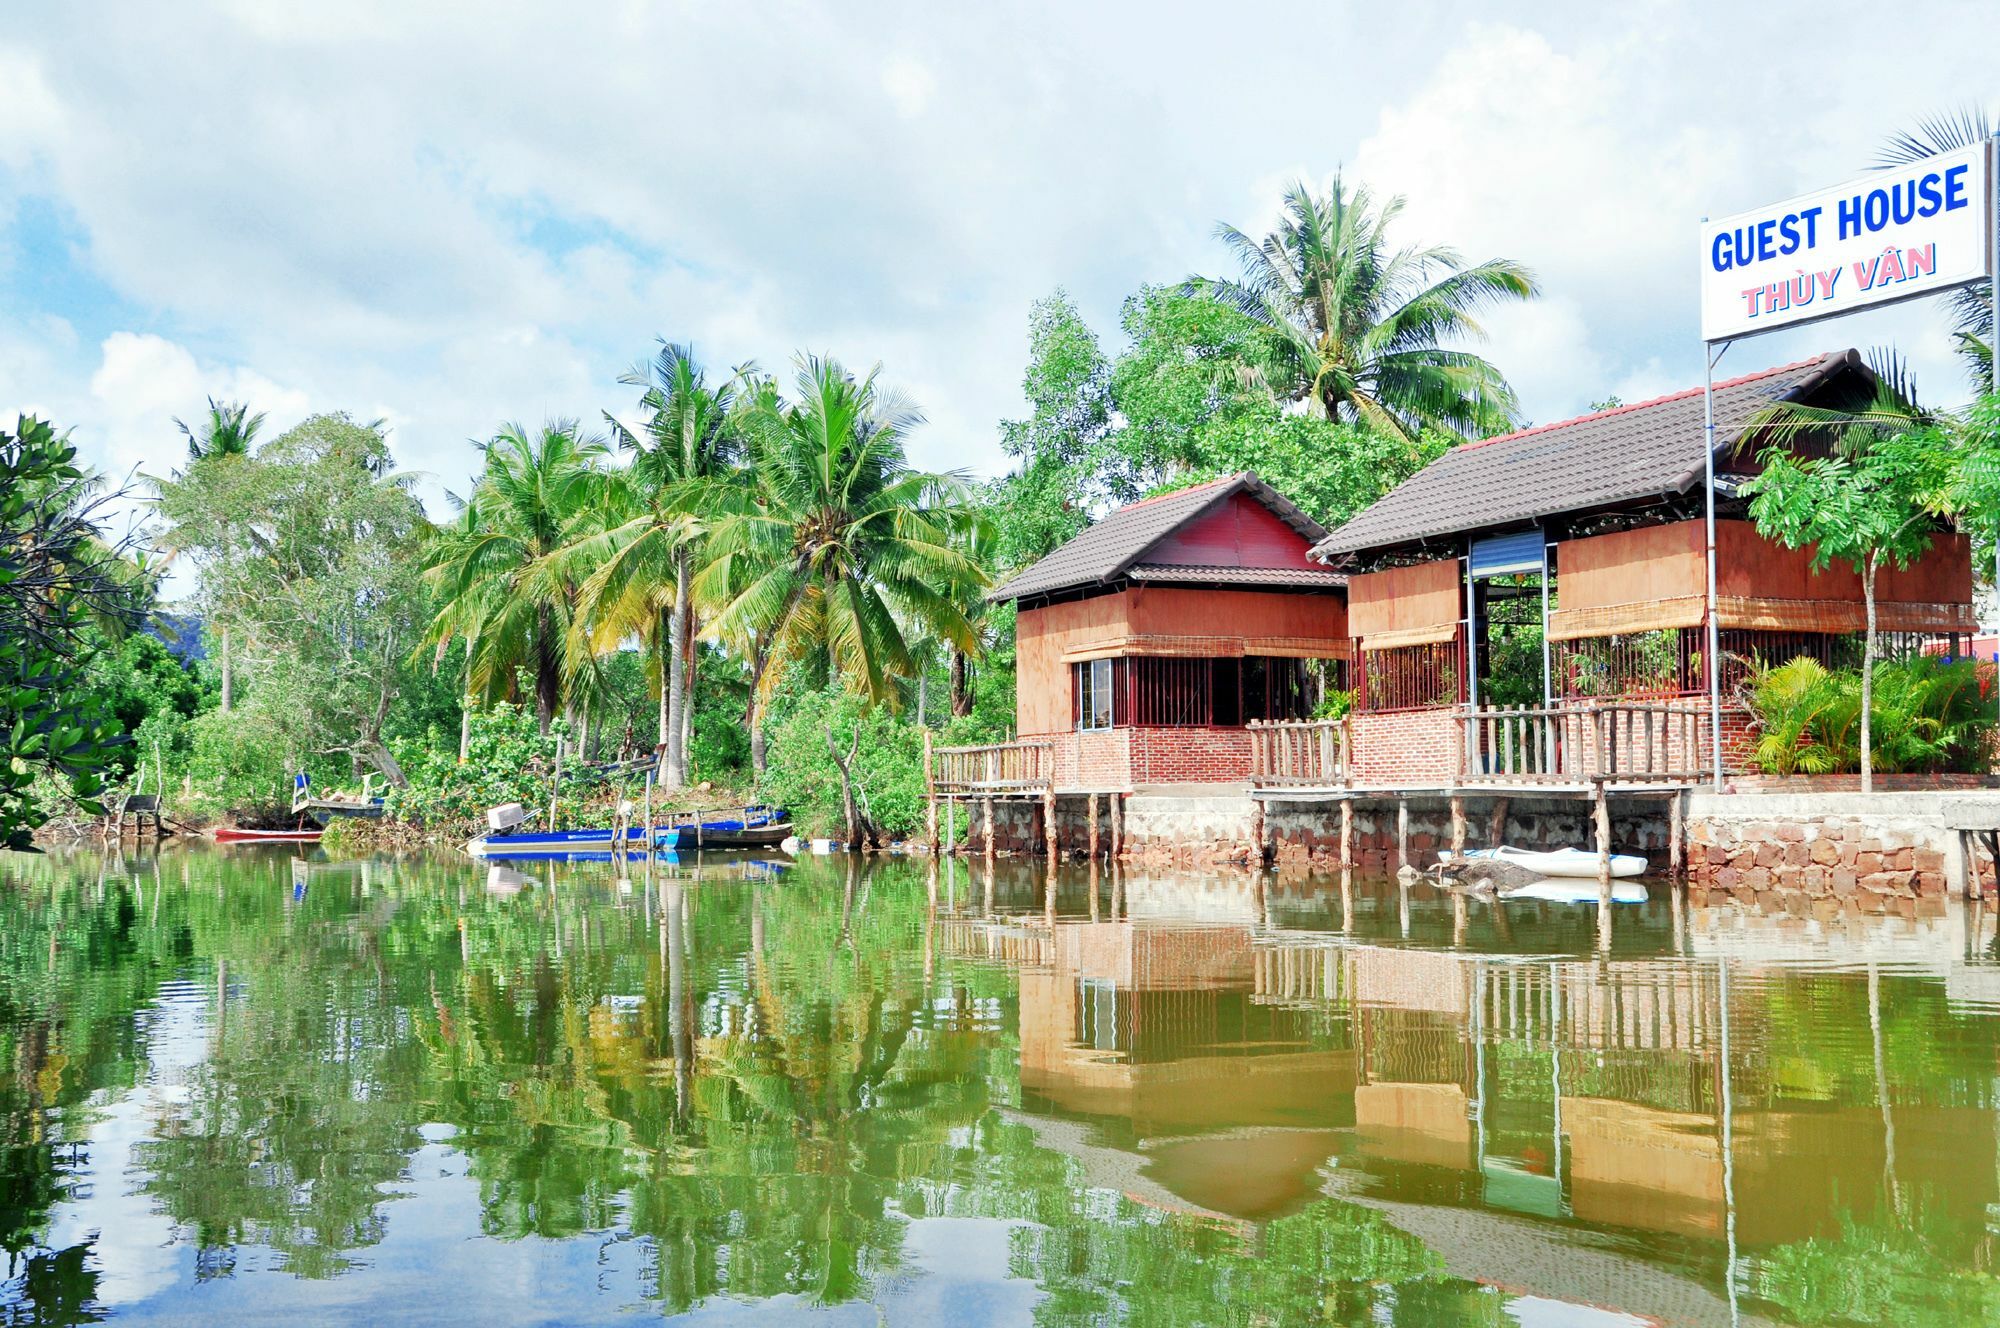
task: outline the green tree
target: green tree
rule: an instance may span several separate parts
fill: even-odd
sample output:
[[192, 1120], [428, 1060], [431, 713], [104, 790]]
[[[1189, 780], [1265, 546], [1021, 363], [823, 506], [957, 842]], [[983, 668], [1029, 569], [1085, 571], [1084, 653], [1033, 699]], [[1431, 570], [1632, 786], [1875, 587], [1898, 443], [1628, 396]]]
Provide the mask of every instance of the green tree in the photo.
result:
[[197, 561], [204, 626], [217, 643], [221, 709], [226, 713], [234, 708], [236, 622], [240, 605], [254, 592], [246, 585], [245, 566], [257, 553], [248, 531], [233, 519], [245, 500], [237, 491], [251, 477], [245, 470], [266, 417], [261, 413], [252, 416], [246, 403], [220, 403], [209, 397], [207, 417], [196, 428], [176, 418], [174, 422], [187, 441], [188, 466], [168, 480], [153, 482], [169, 516], [169, 526], [161, 540], [169, 563], [184, 553]]
[[751, 724], [753, 763], [763, 772], [762, 699], [777, 671], [802, 666], [829, 672], [875, 702], [893, 702], [895, 678], [911, 676], [915, 665], [906, 634], [911, 627], [927, 630], [960, 649], [977, 650], [977, 634], [963, 607], [962, 587], [984, 585], [987, 571], [967, 554], [958, 536], [981, 517], [969, 505], [960, 479], [913, 470], [904, 455], [904, 440], [922, 417], [904, 397], [877, 387], [877, 369], [858, 379], [829, 359], [800, 357], [796, 380], [797, 402], [783, 404], [774, 391], [757, 391], [742, 420], [749, 447], [749, 484], [714, 478], [690, 486], [690, 502], [713, 514], [694, 591], [698, 600], [713, 606], [706, 632], [719, 641], [756, 643]]
[[565, 706], [564, 650], [573, 615], [575, 586], [550, 559], [574, 541], [593, 503], [602, 501], [604, 442], [581, 432], [573, 421], [555, 421], [532, 435], [519, 424], [508, 424], [483, 448], [485, 466], [457, 524], [438, 532], [428, 552], [425, 579], [437, 606], [425, 641], [441, 650], [455, 641], [467, 643], [467, 697], [484, 702], [515, 698], [516, 679], [523, 670], [530, 678], [539, 725], [544, 733]]
[[639, 404], [645, 418], [637, 434], [606, 414], [615, 437], [635, 456], [626, 477], [634, 511], [574, 548], [583, 563], [594, 568], [583, 582], [577, 618], [594, 650], [608, 649], [635, 634], [650, 644], [660, 668], [660, 777], [667, 788], [683, 786], [688, 774], [689, 682], [696, 631], [691, 579], [704, 513], [689, 500], [701, 483], [730, 476], [743, 450], [734, 424], [735, 382], [710, 387], [689, 346], [663, 342], [654, 360], [634, 367], [619, 381], [643, 388]]
[[76, 464], [76, 448], [44, 421], [23, 415], [12, 432], [0, 430], [0, 848], [28, 849], [43, 816], [30, 792], [38, 774], [57, 776], [86, 810], [102, 814], [96, 798], [123, 734], [109, 702], [91, 688], [89, 643], [95, 630], [131, 631], [139, 625], [145, 607], [114, 548], [106, 544], [98, 527], [111, 496]]
[[1242, 266], [1239, 279], [1190, 278], [1189, 289], [1228, 304], [1259, 324], [1266, 333], [1265, 353], [1244, 369], [1263, 375], [1284, 399], [1316, 401], [1329, 419], [1355, 420], [1414, 442], [1425, 428], [1477, 436], [1505, 430], [1515, 419], [1517, 400], [1501, 373], [1483, 358], [1449, 345], [1485, 335], [1475, 315], [1487, 306], [1534, 297], [1539, 292], [1531, 272], [1509, 259], [1492, 259], [1468, 266], [1448, 247], [1390, 249], [1385, 233], [1403, 208], [1396, 197], [1379, 207], [1364, 187], [1349, 188], [1337, 175], [1323, 197], [1301, 182], [1287, 190], [1280, 228], [1258, 240], [1225, 223], [1216, 230]]
[[1760, 533], [1795, 549], [1811, 548], [1816, 570], [1838, 560], [1852, 565], [1862, 577], [1866, 622], [1863, 653], [1859, 751], [1863, 792], [1872, 791], [1874, 756], [1871, 721], [1876, 653], [1876, 582], [1882, 566], [1906, 567], [1932, 546], [1940, 511], [1948, 509], [1955, 468], [1952, 443], [1943, 429], [1935, 427], [1886, 431], [1871, 424], [1851, 424], [1843, 431], [1838, 449], [1825, 457], [1802, 457], [1781, 443], [1767, 448], [1761, 456], [1762, 472], [1743, 485], [1751, 497], [1750, 513]]
[[1030, 306], [1029, 356], [1022, 387], [1029, 409], [1025, 418], [1001, 422], [1001, 444], [1019, 468], [997, 487], [992, 506], [998, 521], [998, 555], [1003, 566], [1018, 567], [1031, 563], [1074, 536], [1090, 523], [1094, 510], [1132, 500], [1140, 490], [1112, 442], [1110, 367], [1093, 333], [1065, 292], [1059, 289]]

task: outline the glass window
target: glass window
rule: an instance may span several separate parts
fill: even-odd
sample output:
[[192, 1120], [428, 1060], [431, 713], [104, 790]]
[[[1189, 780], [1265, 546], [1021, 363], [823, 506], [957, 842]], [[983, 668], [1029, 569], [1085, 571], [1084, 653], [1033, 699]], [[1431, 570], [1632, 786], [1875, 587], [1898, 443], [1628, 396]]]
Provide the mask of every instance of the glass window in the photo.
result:
[[1077, 728], [1084, 730], [1110, 729], [1114, 723], [1114, 660], [1102, 659], [1077, 664]]

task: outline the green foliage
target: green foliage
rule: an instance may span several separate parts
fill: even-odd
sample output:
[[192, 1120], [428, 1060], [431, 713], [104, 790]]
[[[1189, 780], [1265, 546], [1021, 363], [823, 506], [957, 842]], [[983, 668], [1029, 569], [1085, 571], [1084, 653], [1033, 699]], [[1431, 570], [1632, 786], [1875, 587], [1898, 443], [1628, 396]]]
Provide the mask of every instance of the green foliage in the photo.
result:
[[1059, 290], [1030, 306], [1029, 355], [1022, 386], [1030, 411], [1025, 419], [1001, 421], [1002, 448], [1017, 461], [1020, 468], [997, 488], [992, 506], [1000, 534], [998, 554], [1001, 566], [1020, 567], [1037, 560], [1086, 527], [1095, 509], [1137, 496], [1132, 479], [1108, 440], [1111, 424], [1110, 368], [1094, 335], [1064, 291]]
[[[1873, 692], [1873, 769], [1882, 773], [1977, 772], [1987, 767], [1994, 724], [1990, 703], [1982, 695], [1975, 660], [1948, 661], [1928, 655], [1876, 663]], [[1754, 674], [1747, 689], [1760, 734], [1754, 758], [1761, 770], [1778, 775], [1856, 772], [1860, 767], [1861, 684], [1859, 670], [1829, 670], [1812, 659], [1802, 657]]]
[[27, 848], [45, 813], [33, 791], [40, 776], [55, 776], [86, 812], [102, 812], [96, 798], [126, 736], [112, 701], [92, 685], [90, 648], [105, 629], [117, 634], [135, 627], [143, 603], [98, 534], [96, 483], [77, 466], [75, 448], [44, 421], [23, 416], [12, 433], [0, 429], [0, 848]]
[[927, 822], [921, 731], [884, 708], [867, 706], [862, 699], [838, 688], [790, 690], [774, 708], [768, 765], [758, 790], [765, 800], [785, 806], [791, 813], [801, 836], [840, 836], [843, 832], [843, 811], [838, 773], [828, 743], [829, 728], [844, 758], [858, 727], [860, 739], [852, 767], [857, 803], [886, 836], [897, 839], [917, 833]]
[[[547, 808], [559, 739], [568, 739], [567, 728], [559, 723], [544, 733], [532, 712], [504, 702], [472, 711], [468, 760], [459, 763], [455, 742], [435, 733], [409, 753], [403, 765], [409, 786], [389, 792], [386, 814], [440, 826], [460, 827], [481, 821], [488, 808], [517, 801], [532, 811]], [[572, 756], [565, 791], [575, 795], [583, 787]]]
[[1802, 1325], [1840, 1324], [1881, 1325], [1885, 1328], [1928, 1328], [2000, 1321], [2000, 1279], [1947, 1254], [1932, 1235], [1898, 1224], [1864, 1224], [1849, 1213], [1843, 1215], [1838, 1236], [1811, 1238], [1778, 1247], [1753, 1260], [1752, 1287], [1755, 1295], [1783, 1309], [1792, 1321]]
[[386, 754], [382, 742], [422, 625], [417, 547], [427, 527], [409, 475], [398, 475], [382, 427], [335, 414], [312, 416], [255, 452], [209, 451], [174, 479], [157, 482], [167, 545], [193, 557], [214, 627], [228, 627], [258, 725], [276, 728], [293, 764], [336, 751], [380, 763]]
[[1454, 347], [1485, 336], [1476, 316], [1487, 307], [1533, 298], [1539, 291], [1529, 270], [1509, 260], [1493, 259], [1467, 266], [1451, 248], [1391, 249], [1386, 234], [1403, 207], [1398, 197], [1378, 206], [1365, 187], [1349, 187], [1337, 175], [1323, 197], [1301, 181], [1287, 190], [1279, 229], [1257, 240], [1224, 223], [1216, 231], [1238, 260], [1241, 276], [1235, 280], [1192, 279], [1187, 287], [1244, 315], [1266, 333], [1257, 356], [1239, 360], [1240, 371], [1263, 379], [1281, 399], [1313, 403], [1327, 418], [1357, 422], [1412, 443], [1426, 430], [1476, 437], [1506, 430], [1515, 421], [1516, 398], [1500, 372], [1481, 357]]
[[268, 819], [289, 808], [293, 776], [302, 769], [310, 771], [279, 729], [262, 721], [257, 711], [223, 712], [215, 709], [199, 716], [187, 726], [185, 778], [192, 798], [181, 810], [198, 816], [243, 815], [247, 820]]

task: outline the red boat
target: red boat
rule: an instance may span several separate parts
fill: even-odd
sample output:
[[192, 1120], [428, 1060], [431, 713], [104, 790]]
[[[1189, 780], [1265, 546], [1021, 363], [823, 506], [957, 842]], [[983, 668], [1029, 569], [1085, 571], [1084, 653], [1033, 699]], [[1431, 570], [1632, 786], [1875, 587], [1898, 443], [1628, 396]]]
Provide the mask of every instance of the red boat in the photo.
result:
[[257, 843], [312, 844], [319, 842], [324, 832], [323, 828], [315, 826], [292, 829], [280, 829], [270, 830], [226, 826], [215, 829], [213, 837], [217, 843]]

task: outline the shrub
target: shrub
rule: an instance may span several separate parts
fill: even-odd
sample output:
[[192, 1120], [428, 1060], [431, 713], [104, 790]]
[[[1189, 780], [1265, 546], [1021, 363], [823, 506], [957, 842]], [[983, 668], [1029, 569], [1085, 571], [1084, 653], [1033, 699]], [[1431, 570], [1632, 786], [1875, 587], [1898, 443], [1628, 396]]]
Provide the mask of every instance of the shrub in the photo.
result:
[[[1873, 688], [1874, 769], [1884, 773], [1984, 772], [1989, 766], [1994, 720], [1980, 690], [1976, 661], [1916, 656], [1876, 663]], [[1753, 759], [1761, 770], [1778, 775], [1856, 772], [1859, 768], [1860, 671], [1829, 670], [1810, 658], [1802, 657], [1757, 673], [1748, 684], [1748, 698], [1760, 732]]]
[[788, 809], [802, 835], [842, 834], [844, 815], [838, 771], [827, 743], [829, 726], [844, 757], [859, 728], [859, 743], [851, 766], [857, 804], [888, 838], [912, 835], [926, 822], [922, 730], [885, 708], [868, 706], [857, 697], [832, 689], [805, 692], [789, 698], [772, 727], [761, 796]]

